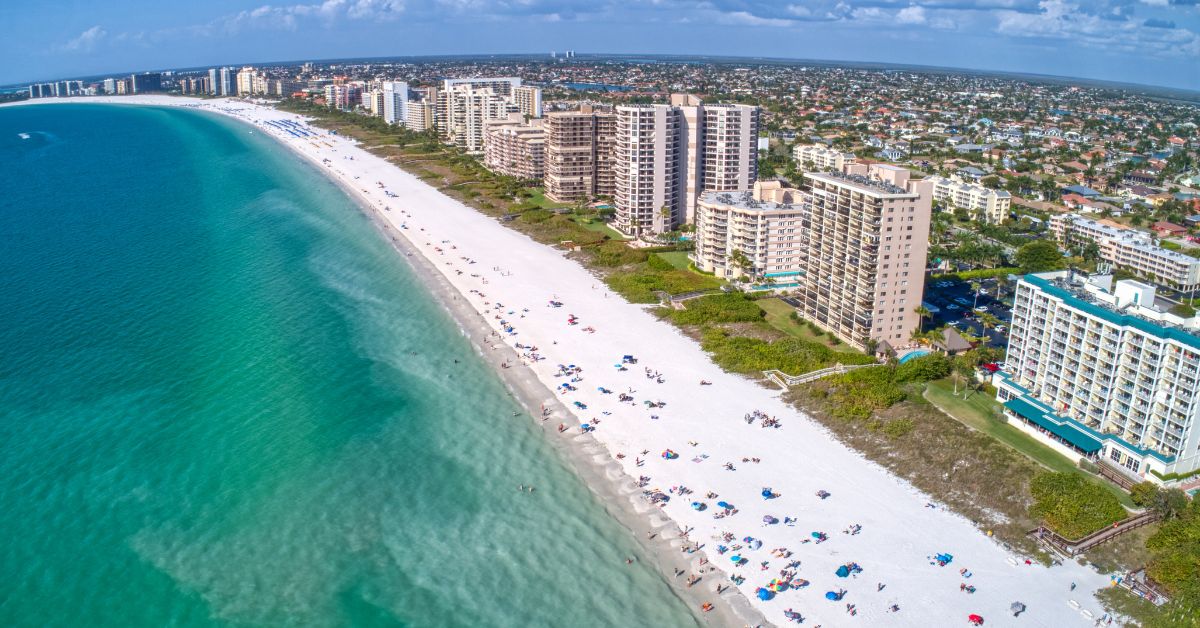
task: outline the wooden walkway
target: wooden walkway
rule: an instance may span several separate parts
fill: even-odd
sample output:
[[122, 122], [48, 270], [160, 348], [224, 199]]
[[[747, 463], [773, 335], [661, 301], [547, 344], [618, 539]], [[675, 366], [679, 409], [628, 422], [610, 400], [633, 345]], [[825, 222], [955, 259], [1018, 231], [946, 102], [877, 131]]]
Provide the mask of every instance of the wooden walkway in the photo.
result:
[[784, 388], [814, 381], [830, 375], [841, 374], [854, 370], [883, 365], [878, 363], [857, 365], [843, 365], [839, 363], [834, 366], [795, 376], [791, 376], [778, 370], [769, 370], [763, 371], [763, 375], [773, 382]]
[[1068, 539], [1051, 530], [1044, 525], [1028, 532], [1029, 536], [1036, 539], [1044, 545], [1066, 557], [1073, 557], [1084, 552], [1089, 549], [1119, 537], [1129, 532], [1153, 523], [1159, 519], [1160, 515], [1153, 511], [1148, 511], [1125, 519], [1112, 526], [1107, 527], [1076, 540]]

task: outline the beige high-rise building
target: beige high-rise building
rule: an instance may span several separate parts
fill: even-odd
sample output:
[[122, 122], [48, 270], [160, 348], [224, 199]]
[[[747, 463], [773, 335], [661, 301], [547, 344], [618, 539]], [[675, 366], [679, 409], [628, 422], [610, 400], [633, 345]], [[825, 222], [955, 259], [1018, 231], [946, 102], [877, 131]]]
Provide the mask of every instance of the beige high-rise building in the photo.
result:
[[511, 93], [498, 93], [495, 87], [468, 82], [458, 82], [439, 93], [439, 114], [442, 114], [440, 131], [446, 140], [472, 154], [481, 154], [484, 147], [484, 124], [489, 121], [506, 119], [510, 113], [516, 113], [516, 106], [511, 97]]
[[757, 180], [758, 107], [744, 105], [706, 104], [691, 95], [672, 95], [670, 105], [629, 105], [616, 108], [616, 137], [613, 169], [616, 188], [616, 227], [629, 235], [658, 234], [678, 228], [681, 224], [693, 222], [697, 196], [706, 191], [745, 191]]
[[803, 218], [795, 225], [803, 236], [802, 263], [795, 293], [801, 315], [832, 331], [853, 346], [864, 347], [868, 338], [895, 347], [906, 345], [921, 320], [915, 309], [921, 305], [932, 203], [932, 185], [924, 181], [910, 181], [910, 171], [892, 165], [850, 165], [845, 173], [804, 173], [811, 184]]
[[436, 112], [436, 103], [431, 100], [422, 100], [418, 101], [408, 101], [406, 109], [406, 115], [405, 126], [410, 130], [418, 132], [422, 132], [434, 127]]
[[615, 129], [615, 115], [610, 111], [599, 111], [585, 104], [579, 111], [550, 113], [545, 117], [546, 145], [544, 186], [546, 197], [559, 203], [590, 199], [597, 196], [612, 196], [614, 192], [612, 165], [613, 136]]
[[804, 208], [804, 193], [796, 189], [784, 188], [779, 181], [757, 181], [749, 192], [704, 192], [699, 197], [696, 214], [695, 248], [691, 256], [698, 269], [729, 279], [749, 277], [758, 282], [772, 281], [777, 287], [790, 287], [803, 269], [803, 234], [797, 224], [808, 214]]
[[531, 182], [541, 182], [545, 172], [545, 130], [539, 118], [526, 123], [521, 114], [512, 114], [513, 119], [502, 121], [490, 121], [486, 123], [484, 157], [484, 165], [493, 172]]
[[543, 114], [542, 93], [541, 88], [529, 86], [519, 86], [512, 89], [514, 103], [521, 114], [530, 118], [541, 118]]
[[239, 96], [254, 94], [254, 79], [256, 71], [253, 67], [246, 66], [236, 73], [236, 89]]

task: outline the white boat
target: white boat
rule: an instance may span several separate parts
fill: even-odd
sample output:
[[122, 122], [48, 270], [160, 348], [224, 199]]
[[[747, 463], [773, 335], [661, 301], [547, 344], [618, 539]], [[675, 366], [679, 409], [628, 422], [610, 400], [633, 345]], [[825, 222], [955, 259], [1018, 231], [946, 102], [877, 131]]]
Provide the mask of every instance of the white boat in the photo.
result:
[[18, 133], [18, 135], [21, 139], [26, 140], [31, 138], [30, 134], [26, 133]]

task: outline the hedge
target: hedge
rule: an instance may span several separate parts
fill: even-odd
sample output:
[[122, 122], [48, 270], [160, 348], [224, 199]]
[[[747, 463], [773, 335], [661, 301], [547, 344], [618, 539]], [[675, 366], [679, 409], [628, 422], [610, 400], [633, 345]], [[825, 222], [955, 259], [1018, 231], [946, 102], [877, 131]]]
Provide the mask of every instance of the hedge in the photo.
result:
[[744, 322], [755, 322], [765, 318], [765, 312], [749, 297], [739, 292], [725, 293], [689, 300], [684, 303], [686, 310], [664, 309], [665, 317], [678, 324], [693, 325]]
[[991, 269], [980, 269], [942, 274], [934, 274], [929, 277], [934, 280], [951, 280], [968, 281], [978, 279], [986, 279], [1007, 276], [1011, 274], [1020, 274], [1020, 269], [1016, 267], [1002, 267]]

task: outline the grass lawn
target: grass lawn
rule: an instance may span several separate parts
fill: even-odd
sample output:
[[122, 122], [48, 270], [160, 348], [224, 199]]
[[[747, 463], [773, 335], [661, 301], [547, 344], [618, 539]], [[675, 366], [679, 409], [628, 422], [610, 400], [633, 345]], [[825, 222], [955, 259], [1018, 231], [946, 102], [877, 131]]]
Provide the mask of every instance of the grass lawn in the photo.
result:
[[[766, 321], [773, 327], [791, 336], [805, 340], [822, 343], [840, 351], [852, 351], [853, 349], [835, 338], [822, 334], [818, 336], [805, 323], [794, 320], [790, 315], [796, 309], [776, 297], [755, 301], [766, 313]], [[832, 339], [835, 344], [829, 344]]]
[[585, 229], [607, 235], [611, 240], [624, 241], [625, 237], [602, 220], [595, 218], [590, 218], [582, 216], [573, 216], [571, 220]]
[[924, 394], [927, 399], [962, 423], [989, 436], [1023, 454], [1044, 467], [1056, 472], [1075, 472], [1101, 484], [1117, 495], [1125, 508], [1134, 508], [1129, 495], [1114, 485], [1081, 470], [1075, 463], [1016, 427], [995, 419], [1000, 413], [1000, 406], [988, 393], [974, 392], [966, 399], [953, 395], [954, 385], [950, 379], [929, 382]]
[[530, 187], [526, 190], [534, 194], [527, 201], [543, 209], [555, 209], [559, 208], [572, 207], [573, 205], [569, 203], [560, 203], [552, 201], [546, 198], [543, 187]]
[[668, 262], [677, 270], [689, 270], [691, 262], [688, 256], [690, 254], [686, 251], [671, 251], [665, 252], [654, 253], [659, 257]]

